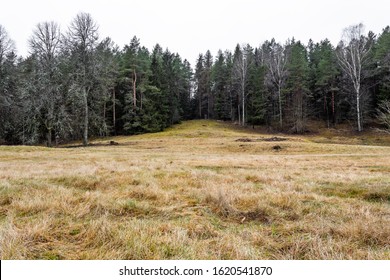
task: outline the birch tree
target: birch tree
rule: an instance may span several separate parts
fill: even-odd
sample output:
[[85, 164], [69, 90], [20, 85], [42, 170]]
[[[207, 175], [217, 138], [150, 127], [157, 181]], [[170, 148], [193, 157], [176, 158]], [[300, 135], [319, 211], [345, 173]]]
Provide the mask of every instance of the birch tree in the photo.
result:
[[369, 55], [371, 48], [371, 41], [364, 34], [364, 28], [363, 24], [358, 24], [347, 28], [344, 30], [342, 39], [337, 50], [337, 56], [339, 64], [352, 83], [356, 100], [356, 104], [357, 124], [359, 133], [363, 130], [361, 106], [361, 98], [363, 94], [362, 88], [363, 70], [364, 66], [367, 64]]

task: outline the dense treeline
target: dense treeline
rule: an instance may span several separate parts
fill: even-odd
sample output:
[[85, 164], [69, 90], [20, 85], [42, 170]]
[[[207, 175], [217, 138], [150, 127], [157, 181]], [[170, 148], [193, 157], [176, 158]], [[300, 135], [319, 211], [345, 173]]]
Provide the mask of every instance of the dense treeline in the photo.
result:
[[272, 40], [264, 42], [260, 47], [254, 48], [249, 45], [237, 45], [234, 51], [219, 52], [214, 61], [209, 51], [199, 56], [195, 70], [195, 98], [197, 106], [196, 112], [199, 118], [214, 118], [234, 121], [242, 125], [252, 125], [263, 124], [273, 128], [295, 133], [305, 132], [308, 118], [322, 120], [330, 127], [341, 122], [348, 121], [359, 131], [363, 130], [364, 124], [374, 121], [390, 124], [389, 117], [390, 83], [390, 30], [388, 26], [377, 38], [371, 31], [367, 36], [363, 35], [363, 25], [348, 27], [344, 32], [344, 38], [336, 48], [327, 39], [317, 43], [310, 41], [306, 46], [292, 38], [283, 45]]
[[362, 25], [347, 27], [343, 40], [336, 48], [327, 40], [316, 43], [310, 41], [307, 46], [293, 39], [283, 44], [270, 40], [255, 48], [248, 45], [237, 45], [234, 51], [219, 51], [215, 58], [209, 51], [200, 55], [193, 70], [189, 62], [157, 44], [151, 51], [141, 45], [139, 39], [135, 37], [121, 51], [110, 38], [99, 39], [97, 25], [89, 14], [79, 13], [65, 32], [61, 32], [59, 26], [52, 22], [44, 22], [36, 26], [29, 41], [30, 55], [26, 58], [17, 57], [14, 46], [5, 29], [0, 24], [0, 142], [11, 144], [29, 144], [46, 143], [51, 147], [54, 142], [81, 139], [87, 146], [89, 137], [159, 131], [183, 120], [195, 118], [209, 118], [236, 122], [242, 125], [266, 125], [275, 129], [298, 133], [305, 132], [308, 118], [322, 119], [329, 127], [348, 120], [360, 132], [366, 123], [376, 120], [389, 125], [390, 97], [390, 28], [386, 28], [377, 36], [371, 32], [364, 36]]
[[67, 141], [81, 138], [86, 146], [90, 136], [100, 136], [160, 131], [167, 127], [184, 119], [191, 118], [191, 106], [192, 71], [189, 63], [167, 49], [163, 50], [161, 46], [156, 45], [151, 52], [140, 44], [139, 40], [135, 37], [120, 51], [110, 38], [99, 39], [97, 25], [89, 14], [81, 13], [76, 16], [67, 30], [62, 34], [58, 25], [52, 22], [45, 22], [37, 25], [30, 40], [30, 55], [23, 60], [15, 55], [13, 43], [9, 38], [4, 28], [0, 28], [0, 75], [1, 79], [0, 90], [0, 141], [15, 144], [33, 144], [46, 142], [51, 147], [54, 141]]

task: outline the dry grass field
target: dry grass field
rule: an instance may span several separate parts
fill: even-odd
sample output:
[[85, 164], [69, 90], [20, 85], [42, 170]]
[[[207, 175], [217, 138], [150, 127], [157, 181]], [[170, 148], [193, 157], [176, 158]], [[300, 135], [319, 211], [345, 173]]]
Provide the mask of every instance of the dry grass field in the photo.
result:
[[[344, 137], [331, 131], [316, 135], [300, 136], [261, 133], [237, 128], [220, 122], [202, 121], [189, 121], [176, 126], [161, 133], [94, 140], [91, 147], [73, 147], [53, 148], [16, 146], [12, 147], [0, 147], [0, 259], [386, 259], [390, 259], [390, 136], [375, 134]], [[110, 140], [116, 141], [120, 145], [108, 145]]]

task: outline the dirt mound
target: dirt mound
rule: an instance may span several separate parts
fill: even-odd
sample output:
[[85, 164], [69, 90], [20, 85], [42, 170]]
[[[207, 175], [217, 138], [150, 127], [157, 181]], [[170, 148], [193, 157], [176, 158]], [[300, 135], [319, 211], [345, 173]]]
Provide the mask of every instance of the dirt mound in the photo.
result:
[[234, 141], [239, 142], [252, 142], [257, 141], [255, 139], [245, 138], [240, 138]]
[[288, 139], [289, 138], [278, 137], [275, 136], [270, 138], [264, 138], [260, 140], [263, 141], [270, 142], [274, 142], [287, 141]]
[[274, 136], [273, 137], [267, 138], [259, 138], [255, 139], [247, 138], [240, 138], [234, 141], [239, 142], [259, 142], [263, 141], [268, 142], [278, 142], [290, 140], [287, 138], [280, 137]]

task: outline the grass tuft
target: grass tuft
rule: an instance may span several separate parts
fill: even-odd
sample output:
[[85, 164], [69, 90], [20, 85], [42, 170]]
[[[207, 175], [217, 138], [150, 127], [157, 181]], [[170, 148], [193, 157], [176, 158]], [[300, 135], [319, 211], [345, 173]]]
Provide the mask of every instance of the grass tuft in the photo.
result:
[[[96, 139], [91, 146], [84, 148], [77, 143], [67, 148], [49, 149], [41, 147], [0, 147], [0, 259], [292, 259], [390, 259], [390, 183], [388, 174], [390, 169], [390, 136], [365, 134], [358, 136], [335, 130], [325, 130], [306, 136], [269, 135], [259, 130], [248, 129], [221, 122], [198, 120], [179, 124], [161, 133]], [[107, 145], [112, 140], [119, 145]], [[278, 144], [282, 149], [273, 149]]]

